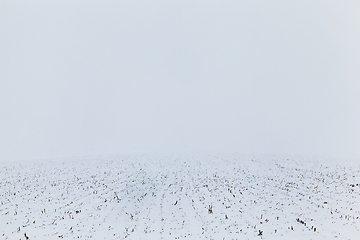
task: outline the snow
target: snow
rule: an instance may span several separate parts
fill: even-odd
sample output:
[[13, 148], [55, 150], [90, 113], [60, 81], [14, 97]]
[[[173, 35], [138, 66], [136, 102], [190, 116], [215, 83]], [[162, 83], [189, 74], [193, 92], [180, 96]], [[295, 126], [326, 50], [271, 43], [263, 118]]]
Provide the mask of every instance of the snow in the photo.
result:
[[360, 235], [360, 161], [341, 161], [323, 158], [264, 156], [210, 155], [194, 155], [142, 156], [128, 156], [87, 159], [57, 160], [26, 162], [0, 163], [0, 239], [331, 239], [358, 239]]

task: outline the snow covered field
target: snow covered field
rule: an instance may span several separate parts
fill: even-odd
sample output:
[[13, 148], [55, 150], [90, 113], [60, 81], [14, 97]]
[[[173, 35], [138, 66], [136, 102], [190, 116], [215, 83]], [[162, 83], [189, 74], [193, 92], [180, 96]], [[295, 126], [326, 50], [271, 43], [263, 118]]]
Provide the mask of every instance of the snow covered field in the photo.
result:
[[10, 163], [0, 163], [0, 239], [335, 239], [360, 239], [360, 162], [344, 162], [327, 159], [241, 156], [223, 155], [180, 155], [178, 156], [140, 156], [97, 159], [59, 160]]

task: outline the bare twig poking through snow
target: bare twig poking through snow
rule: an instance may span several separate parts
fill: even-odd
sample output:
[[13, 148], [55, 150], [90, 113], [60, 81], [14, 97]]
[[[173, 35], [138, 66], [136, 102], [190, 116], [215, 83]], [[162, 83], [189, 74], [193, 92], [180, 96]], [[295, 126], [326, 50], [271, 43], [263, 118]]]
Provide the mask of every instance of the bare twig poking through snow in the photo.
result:
[[115, 194], [115, 196], [118, 202], [122, 201], [121, 200], [118, 196], [116, 192], [114, 192]]
[[297, 217], [296, 221], [304, 225], [305, 227], [306, 225], [305, 221], [302, 220], [298, 218]]
[[209, 205], [208, 212], [209, 214], [213, 213], [213, 209], [212, 211], [213, 206], [211, 205]]

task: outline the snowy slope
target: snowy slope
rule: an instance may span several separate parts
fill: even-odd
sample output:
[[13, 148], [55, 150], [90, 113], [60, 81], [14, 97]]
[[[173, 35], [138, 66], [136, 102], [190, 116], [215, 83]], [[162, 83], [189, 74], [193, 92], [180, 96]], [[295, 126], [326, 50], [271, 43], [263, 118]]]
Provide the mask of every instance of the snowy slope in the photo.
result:
[[326, 159], [269, 157], [221, 155], [178, 155], [176, 156], [140, 156], [94, 159], [69, 160], [25, 163], [0, 163], [0, 239], [334, 239], [360, 239], [360, 162], [343, 162]]

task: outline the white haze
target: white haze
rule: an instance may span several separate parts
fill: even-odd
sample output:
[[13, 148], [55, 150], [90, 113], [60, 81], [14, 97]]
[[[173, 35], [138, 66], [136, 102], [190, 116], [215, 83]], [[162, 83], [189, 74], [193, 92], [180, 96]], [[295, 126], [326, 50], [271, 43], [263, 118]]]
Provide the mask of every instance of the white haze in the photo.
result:
[[232, 152], [266, 154], [297, 154], [360, 157], [360, 5], [358, 1], [141, 1], [8, 1], [1, 0], [0, 5], [0, 160], [46, 157], [104, 154], [182, 152]]

